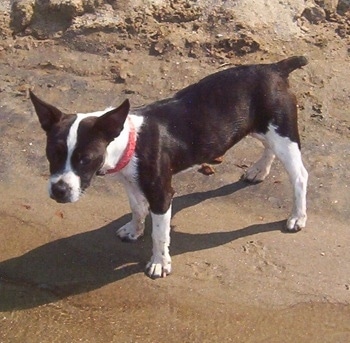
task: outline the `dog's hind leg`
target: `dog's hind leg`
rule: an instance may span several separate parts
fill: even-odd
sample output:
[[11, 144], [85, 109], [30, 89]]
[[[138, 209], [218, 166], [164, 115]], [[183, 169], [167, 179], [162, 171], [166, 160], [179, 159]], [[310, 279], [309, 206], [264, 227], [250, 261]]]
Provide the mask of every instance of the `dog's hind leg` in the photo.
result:
[[145, 219], [149, 212], [149, 205], [146, 199], [136, 184], [131, 184], [125, 181], [124, 185], [128, 195], [129, 201], [130, 206], [132, 211], [132, 220], [117, 230], [117, 234], [123, 241], [132, 242], [137, 240], [137, 238], [143, 235], [145, 223]]
[[265, 139], [263, 135], [257, 134], [252, 134], [252, 136], [256, 138], [262, 142], [265, 148], [262, 155], [258, 161], [257, 161], [250, 167], [248, 169], [243, 177], [244, 180], [252, 183], [256, 183], [261, 182], [268, 176], [270, 172], [271, 166], [275, 158], [275, 154], [271, 149]]
[[286, 227], [288, 231], [298, 231], [306, 225], [307, 216], [306, 211], [306, 199], [308, 174], [303, 164], [299, 144], [291, 140], [290, 138], [281, 136], [277, 131], [276, 127], [270, 124], [268, 130], [264, 136], [269, 146], [283, 164], [288, 174], [293, 187], [294, 197], [293, 209], [291, 214], [287, 221]]

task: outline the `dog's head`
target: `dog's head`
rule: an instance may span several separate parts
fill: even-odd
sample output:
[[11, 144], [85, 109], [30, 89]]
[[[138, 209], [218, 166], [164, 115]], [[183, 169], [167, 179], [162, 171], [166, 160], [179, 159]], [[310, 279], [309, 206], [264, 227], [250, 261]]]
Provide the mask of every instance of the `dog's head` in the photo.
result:
[[90, 184], [92, 177], [100, 170], [103, 165], [108, 144], [120, 135], [130, 108], [129, 101], [125, 100], [118, 108], [105, 112], [98, 112], [90, 114], [86, 114], [68, 115], [63, 113], [55, 107], [41, 100], [30, 91], [30, 96], [41, 125], [47, 136], [46, 154], [50, 165], [49, 195], [56, 201], [61, 203], [74, 202], [78, 200], [83, 192]]

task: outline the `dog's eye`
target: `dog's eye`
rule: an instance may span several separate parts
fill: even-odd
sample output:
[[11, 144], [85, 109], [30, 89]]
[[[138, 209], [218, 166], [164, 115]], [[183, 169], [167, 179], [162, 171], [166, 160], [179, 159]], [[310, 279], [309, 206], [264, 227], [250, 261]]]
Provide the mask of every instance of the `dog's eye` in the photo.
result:
[[91, 158], [88, 156], [84, 156], [80, 158], [79, 163], [82, 166], [86, 166], [90, 164], [91, 162]]

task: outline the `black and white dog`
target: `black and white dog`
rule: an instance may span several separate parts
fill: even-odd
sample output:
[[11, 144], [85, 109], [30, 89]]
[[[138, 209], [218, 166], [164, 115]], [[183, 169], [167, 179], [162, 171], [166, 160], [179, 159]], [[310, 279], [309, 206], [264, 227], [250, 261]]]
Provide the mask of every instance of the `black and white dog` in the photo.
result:
[[143, 234], [145, 218], [150, 211], [152, 219], [153, 254], [146, 268], [146, 272], [151, 278], [163, 277], [171, 272], [171, 258], [169, 254], [171, 209], [173, 194], [172, 175], [196, 165], [211, 162], [249, 134], [260, 140], [265, 148], [261, 158], [246, 171], [245, 179], [256, 183], [263, 180], [268, 176], [275, 155], [281, 160], [289, 175], [294, 191], [294, 206], [286, 225], [288, 231], [298, 231], [306, 225], [306, 194], [308, 174], [302, 163], [298, 130], [296, 96], [289, 90], [288, 76], [292, 71], [307, 64], [306, 57], [292, 57], [276, 63], [240, 66], [217, 72], [178, 92], [172, 97], [129, 111], [129, 101], [124, 101], [118, 108], [86, 114], [66, 115], [55, 107], [39, 99], [31, 91], [30, 95], [41, 124], [47, 135], [46, 151], [50, 166], [49, 194], [59, 203], [76, 202], [88, 186], [95, 174], [116, 174], [125, 186], [129, 199], [132, 212], [132, 220], [117, 231], [118, 236], [125, 240], [134, 241]]

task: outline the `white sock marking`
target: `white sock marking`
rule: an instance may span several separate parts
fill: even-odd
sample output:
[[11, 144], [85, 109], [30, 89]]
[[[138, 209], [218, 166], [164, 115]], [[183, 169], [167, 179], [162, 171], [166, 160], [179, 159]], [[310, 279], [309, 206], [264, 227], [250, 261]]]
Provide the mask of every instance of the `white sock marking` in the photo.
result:
[[292, 213], [287, 222], [287, 228], [290, 230], [296, 230], [305, 227], [307, 217], [306, 212], [306, 198], [308, 174], [303, 164], [300, 150], [297, 143], [292, 141], [287, 137], [281, 137], [276, 131], [276, 127], [269, 125], [269, 130], [264, 136], [270, 147], [283, 164], [289, 175], [290, 180], [293, 186], [294, 194], [294, 203]]
[[149, 276], [154, 277], [164, 277], [171, 272], [171, 258], [169, 253], [170, 237], [171, 204], [168, 210], [165, 214], [158, 215], [151, 212], [152, 220], [152, 232], [153, 250], [153, 254], [151, 259], [146, 268]]

